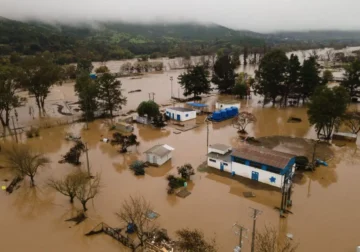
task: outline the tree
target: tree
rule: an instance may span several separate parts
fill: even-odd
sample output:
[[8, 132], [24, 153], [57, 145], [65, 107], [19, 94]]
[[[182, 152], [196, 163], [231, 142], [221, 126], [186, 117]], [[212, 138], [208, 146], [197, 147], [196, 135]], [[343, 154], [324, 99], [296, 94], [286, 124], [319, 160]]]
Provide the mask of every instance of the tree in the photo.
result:
[[75, 145], [64, 155], [64, 160], [69, 163], [71, 164], [78, 165], [80, 164], [80, 157], [83, 152], [84, 152], [86, 147], [82, 141], [76, 141]]
[[281, 89], [282, 95], [283, 104], [286, 108], [289, 95], [293, 94], [298, 89], [300, 74], [301, 66], [297, 55], [291, 54], [290, 58], [286, 67], [286, 76], [284, 84]]
[[332, 62], [334, 57], [334, 51], [331, 47], [331, 49], [326, 50], [326, 54], [327, 58], [325, 59], [329, 62]]
[[298, 246], [297, 244], [293, 244], [291, 240], [286, 238], [279, 237], [278, 233], [275, 228], [271, 227], [265, 227], [265, 230], [262, 232], [257, 232], [256, 234], [256, 238], [255, 251], [258, 252], [294, 252], [296, 251]]
[[228, 94], [232, 94], [231, 93], [235, 84], [235, 79], [236, 75], [234, 69], [235, 71], [235, 67], [231, 60], [230, 56], [225, 55], [217, 59], [214, 66], [214, 70], [213, 74], [212, 79], [211, 81], [216, 85], [220, 93]]
[[86, 213], [87, 209], [86, 205], [89, 200], [95, 198], [95, 197], [100, 191], [100, 183], [101, 179], [99, 174], [97, 174], [93, 177], [92, 178], [88, 176], [85, 179], [86, 173], [80, 176], [82, 176], [84, 180], [84, 182], [79, 183], [79, 185], [77, 188], [75, 196], [80, 202], [82, 205], [84, 213], [85, 211]]
[[50, 88], [57, 82], [60, 82], [63, 75], [62, 73], [63, 69], [53, 63], [52, 60], [42, 55], [38, 55], [33, 57], [26, 57], [22, 64], [23, 73], [21, 75], [21, 85], [28, 90], [30, 94], [35, 96], [36, 103], [41, 114], [41, 111], [45, 112], [45, 108], [44, 103], [47, 97], [50, 92]]
[[103, 110], [108, 111], [111, 117], [113, 117], [113, 111], [117, 110], [122, 108], [122, 105], [126, 105], [127, 101], [126, 96], [125, 98], [122, 94], [121, 87], [121, 83], [118, 79], [117, 81], [115, 77], [109, 73], [104, 73], [101, 77], [97, 78], [96, 83], [98, 87], [98, 97], [101, 102], [100, 105], [101, 106]]
[[191, 176], [195, 174], [195, 172], [191, 164], [186, 164], [177, 168], [179, 176], [180, 174], [182, 178], [186, 180], [189, 180]]
[[281, 50], [274, 50], [269, 52], [262, 58], [260, 62], [259, 69], [255, 72], [256, 76], [256, 81], [253, 86], [254, 92], [264, 96], [264, 101], [268, 97], [270, 97], [274, 106], [277, 97], [280, 93], [281, 87], [283, 86], [286, 79], [286, 69], [288, 65], [288, 59], [285, 53]]
[[348, 103], [350, 99], [349, 95], [345, 88], [341, 87], [334, 87], [332, 90], [325, 86], [322, 86], [317, 89], [311, 98], [308, 110], [309, 121], [311, 125], [315, 125], [316, 130], [319, 138], [330, 139], [331, 135], [333, 131], [334, 127], [338, 126], [346, 111]]
[[74, 65], [68, 65], [64, 67], [64, 71], [65, 79], [76, 79], [76, 72], [77, 74], [76, 66]]
[[9, 67], [0, 67], [0, 119], [1, 123], [4, 128], [9, 126], [10, 114], [12, 110], [20, 105], [19, 96], [15, 94], [19, 88], [19, 84], [16, 78], [16, 69]]
[[359, 97], [360, 95], [360, 62], [359, 60], [355, 60], [355, 61], [351, 63], [345, 67], [344, 79], [341, 84], [349, 93], [350, 97]]
[[116, 214], [125, 225], [132, 224], [136, 225], [136, 234], [140, 242], [141, 246], [144, 246], [144, 241], [148, 238], [146, 234], [153, 232], [155, 229], [155, 225], [148, 217], [148, 215], [152, 210], [151, 204], [142, 197], [140, 196], [130, 196], [129, 199], [125, 200], [122, 205], [120, 211]]
[[348, 129], [354, 134], [358, 134], [360, 131], [360, 112], [356, 110], [355, 111], [351, 111], [347, 112], [343, 118], [343, 122]]
[[88, 174], [84, 172], [80, 171], [76, 171], [69, 174], [64, 178], [59, 180], [51, 179], [48, 181], [48, 185], [54, 189], [58, 192], [70, 198], [70, 201], [71, 205], [74, 201], [75, 196], [76, 198], [76, 193], [79, 189], [82, 183], [86, 183], [88, 179]]
[[39, 168], [46, 166], [51, 161], [41, 153], [36, 152], [26, 145], [18, 144], [19, 145], [14, 145], [8, 149], [5, 150], [5, 156], [9, 166], [15, 173], [22, 177], [26, 176], [30, 177], [32, 187], [35, 186], [34, 178]]
[[333, 81], [333, 75], [331, 71], [329, 70], [325, 70], [323, 73], [322, 79], [322, 83], [325, 84], [329, 83], [329, 82]]
[[194, 95], [194, 100], [196, 96], [197, 97], [202, 94], [206, 94], [210, 93], [211, 89], [211, 87], [209, 79], [209, 72], [205, 66], [201, 65], [196, 65], [198, 66], [194, 66], [187, 69], [186, 73], [181, 74], [178, 78], [180, 85], [183, 87], [184, 91], [184, 96]]
[[103, 66], [101, 66], [95, 69], [95, 73], [106, 73], [110, 72], [109, 68], [105, 65]]
[[240, 50], [237, 48], [233, 51], [232, 56], [232, 61], [235, 66], [238, 67], [241, 65], [240, 58]]
[[195, 229], [194, 230], [186, 229], [181, 229], [177, 231], [176, 230], [176, 235], [178, 238], [177, 245], [180, 250], [186, 252], [215, 252], [217, 251], [215, 239], [211, 240], [210, 242], [205, 240], [204, 234], [199, 230]]
[[248, 48], [246, 45], [243, 50], [244, 65], [246, 66], [247, 64], [248, 52]]
[[97, 84], [92, 80], [86, 72], [81, 72], [77, 77], [75, 85], [75, 91], [79, 99], [79, 102], [80, 108], [83, 112], [84, 117], [88, 120], [94, 118], [94, 112], [98, 110], [99, 104], [98, 100], [97, 100], [99, 92], [99, 88]]
[[89, 58], [84, 58], [82, 57], [78, 59], [77, 64], [77, 72], [80, 73], [84, 72], [88, 74], [90, 74], [92, 71], [94, 67], [93, 66], [91, 60], [87, 59]]
[[123, 74], [130, 74], [132, 71], [132, 64], [130, 62], [126, 62], [122, 64], [120, 68], [120, 72]]
[[254, 123], [258, 120], [256, 118], [252, 113], [247, 112], [243, 111], [245, 112], [240, 112], [238, 116], [233, 120], [233, 127], [239, 130], [237, 131], [240, 133], [246, 134], [246, 128], [249, 124]]
[[300, 96], [302, 99], [303, 103], [304, 103], [306, 99], [310, 97], [321, 83], [321, 79], [319, 75], [320, 71], [319, 69], [319, 65], [316, 61], [316, 57], [312, 56], [305, 60], [304, 61], [304, 62], [300, 72], [300, 77], [299, 92]]
[[235, 85], [233, 89], [233, 94], [240, 97], [241, 99], [248, 94], [248, 87], [246, 83], [247, 78], [247, 74], [243, 72], [241, 73], [239, 73], [236, 79], [236, 81]]
[[113, 134], [113, 138], [111, 141], [112, 144], [117, 144], [121, 145], [121, 149], [120, 151], [121, 153], [125, 153], [127, 152], [127, 148], [134, 145], [138, 146], [140, 144], [137, 140], [137, 136], [133, 134], [127, 136], [122, 134], [118, 132], [116, 132]]
[[137, 114], [138, 112], [139, 116], [143, 116], [147, 115], [149, 119], [150, 118], [154, 118], [160, 115], [159, 106], [157, 103], [151, 100], [147, 101], [144, 101], [140, 103], [137, 109]]

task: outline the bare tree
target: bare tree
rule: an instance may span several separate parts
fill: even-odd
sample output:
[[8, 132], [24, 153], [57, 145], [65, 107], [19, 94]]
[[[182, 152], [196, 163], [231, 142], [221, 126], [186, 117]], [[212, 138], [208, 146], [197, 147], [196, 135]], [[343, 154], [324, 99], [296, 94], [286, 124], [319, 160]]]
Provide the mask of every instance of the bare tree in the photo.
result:
[[60, 193], [70, 198], [70, 203], [73, 203], [76, 196], [76, 193], [81, 185], [88, 182], [88, 174], [84, 172], [80, 171], [76, 171], [69, 174], [64, 178], [59, 180], [51, 179], [48, 181], [48, 185]]
[[360, 131], [360, 111], [358, 111], [354, 110], [356, 111], [347, 112], [344, 117], [343, 120], [345, 126], [354, 134], [358, 134]]
[[302, 57], [304, 60], [308, 57], [307, 56], [306, 51], [301, 51]]
[[86, 212], [87, 210], [86, 205], [89, 200], [94, 198], [100, 191], [100, 176], [101, 175], [97, 174], [92, 178], [87, 176], [85, 180], [85, 182], [79, 183], [79, 185], [76, 191], [75, 197], [79, 200], [83, 207], [83, 211]]
[[124, 201], [120, 210], [116, 215], [126, 224], [130, 223], [135, 224], [136, 228], [136, 233], [142, 247], [144, 245], [144, 241], [148, 238], [146, 234], [153, 232], [156, 228], [156, 224], [151, 221], [147, 216], [152, 209], [150, 204], [144, 197], [138, 196], [134, 197], [130, 195], [130, 199]]
[[215, 239], [212, 239], [210, 242], [206, 241], [202, 232], [196, 229], [192, 230], [188, 229], [181, 229], [176, 232], [177, 237], [179, 238], [177, 242], [177, 245], [180, 250], [180, 251], [189, 252], [215, 252], [217, 251]]
[[326, 58], [327, 56], [326, 60], [329, 62], [331, 62], [333, 59], [334, 55], [334, 51], [332, 48], [326, 51]]
[[256, 238], [255, 251], [258, 252], [295, 252], [298, 246], [298, 244], [293, 244], [293, 243], [290, 239], [286, 238], [279, 237], [279, 235], [276, 229], [272, 227], [265, 227], [265, 229], [263, 232], [259, 232], [256, 234]]
[[246, 130], [246, 128], [249, 124], [254, 123], [255, 123], [257, 119], [256, 118], [252, 113], [247, 112], [243, 111], [245, 112], [241, 112], [233, 121], [233, 127], [237, 129], [239, 133], [247, 133]]
[[318, 50], [316, 49], [312, 49], [314, 50], [311, 50], [310, 54], [309, 52], [310, 57], [314, 57], [317, 61], [319, 59]]
[[34, 178], [38, 170], [38, 168], [46, 166], [51, 161], [41, 153], [36, 152], [26, 145], [21, 144], [17, 145], [14, 145], [8, 149], [5, 150], [5, 154], [7, 161], [9, 165], [20, 177], [29, 176], [31, 181], [31, 187], [35, 186]]

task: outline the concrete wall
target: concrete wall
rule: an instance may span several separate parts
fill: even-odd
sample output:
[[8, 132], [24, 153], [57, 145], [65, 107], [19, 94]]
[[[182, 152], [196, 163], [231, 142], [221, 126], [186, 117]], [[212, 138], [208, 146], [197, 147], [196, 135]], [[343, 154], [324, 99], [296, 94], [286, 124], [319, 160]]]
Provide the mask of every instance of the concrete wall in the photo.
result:
[[222, 151], [217, 149], [215, 149], [210, 146], [208, 148], [208, 153], [212, 153], [210, 152], [217, 153], [223, 155], [232, 149], [231, 147], [227, 150], [226, 151]]
[[240, 111], [240, 103], [227, 104], [227, 103], [216, 102], [215, 107], [218, 110], [229, 108], [233, 107], [237, 107]]
[[225, 162], [221, 160], [213, 158], [208, 157], [207, 160], [207, 165], [210, 167], [212, 167], [220, 170], [221, 166], [221, 163], [223, 163], [224, 172], [225, 171], [231, 173], [231, 162]]
[[[196, 118], [196, 111], [180, 111], [174, 110], [167, 108], [166, 110], [166, 114], [172, 119], [177, 120], [177, 116], [180, 115], [180, 121], [184, 121], [191, 120]], [[174, 114], [174, 117], [171, 115]]]
[[[158, 157], [158, 156], [148, 153], [146, 155], [146, 161], [150, 162], [151, 163], [156, 164], [160, 166], [162, 165], [170, 159], [172, 158], [172, 153], [170, 152], [169, 154], [164, 156], [165, 157]], [[154, 156], [155, 156], [155, 160], [154, 161]]]
[[232, 170], [236, 175], [244, 177], [251, 179], [252, 177], [252, 172], [257, 172], [258, 174], [258, 181], [267, 184], [281, 188], [283, 184], [284, 176], [279, 174], [273, 173], [257, 168], [256, 168], [246, 165], [234, 162], [232, 162]]

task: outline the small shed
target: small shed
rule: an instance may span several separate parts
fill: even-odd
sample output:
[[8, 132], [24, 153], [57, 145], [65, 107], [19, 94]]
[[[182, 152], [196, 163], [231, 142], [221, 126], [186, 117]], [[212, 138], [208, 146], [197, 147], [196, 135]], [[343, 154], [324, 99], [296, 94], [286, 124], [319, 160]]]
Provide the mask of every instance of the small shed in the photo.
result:
[[134, 131], [134, 127], [132, 125], [125, 122], [120, 121], [115, 124], [115, 129], [126, 133], [130, 133]]
[[146, 161], [152, 164], [154, 164], [160, 166], [172, 158], [172, 152], [174, 149], [174, 148], [168, 145], [164, 144], [159, 144], [154, 146], [145, 152], [146, 156]]
[[196, 111], [192, 109], [181, 107], [169, 107], [171, 108], [166, 108], [166, 112], [165, 112], [168, 117], [174, 120], [181, 121], [185, 121], [193, 119], [197, 118], [196, 117]]
[[212, 167], [220, 170], [223, 171], [231, 172], [231, 156], [230, 156], [232, 148], [229, 146], [222, 144], [213, 144], [208, 147], [207, 162], [207, 166]]
[[192, 102], [188, 102], [187, 105], [192, 106], [190, 107], [194, 108], [194, 111], [195, 109], [197, 113], [202, 113], [208, 106], [207, 104], [199, 103]]
[[332, 139], [335, 140], [339, 140], [352, 142], [356, 142], [357, 138], [357, 134], [342, 132], [335, 132], [334, 134], [333, 132]]
[[239, 111], [241, 106], [239, 101], [233, 100], [225, 100], [221, 101], [217, 101], [215, 105], [216, 110], [218, 110], [234, 107], [236, 107]]

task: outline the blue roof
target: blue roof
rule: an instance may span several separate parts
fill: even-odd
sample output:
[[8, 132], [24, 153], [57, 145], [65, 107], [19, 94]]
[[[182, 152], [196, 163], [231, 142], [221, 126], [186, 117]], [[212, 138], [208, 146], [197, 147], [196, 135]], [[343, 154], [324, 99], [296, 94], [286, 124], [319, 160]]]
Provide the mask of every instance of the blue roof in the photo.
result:
[[207, 107], [208, 105], [200, 103], [190, 102], [187, 103], [187, 104], [194, 107]]

